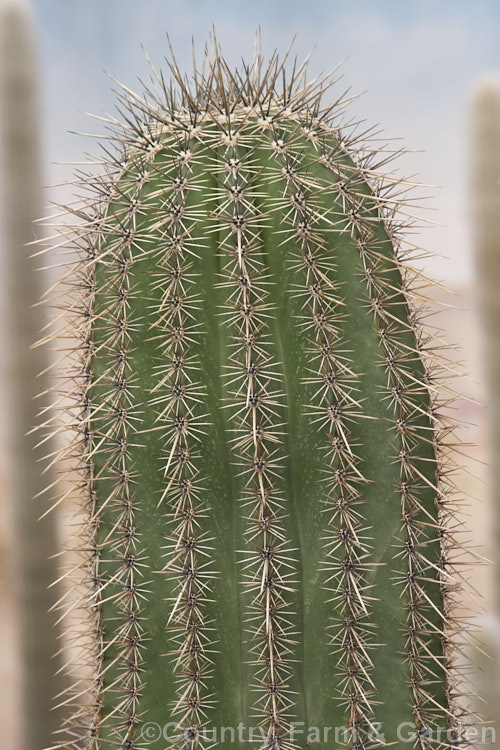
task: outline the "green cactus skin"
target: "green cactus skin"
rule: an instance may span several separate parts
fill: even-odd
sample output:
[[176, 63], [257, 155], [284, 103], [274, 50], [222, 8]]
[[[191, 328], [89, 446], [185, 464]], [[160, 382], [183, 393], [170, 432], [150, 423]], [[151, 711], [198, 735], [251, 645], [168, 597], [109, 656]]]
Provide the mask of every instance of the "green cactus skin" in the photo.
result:
[[[56, 480], [55, 472], [38, 461], [40, 450], [33, 452], [38, 439], [32, 431], [40, 408], [39, 391], [43, 391], [42, 402], [46, 405], [51, 360], [46, 346], [30, 350], [47, 320], [46, 310], [36, 305], [47, 284], [46, 275], [38, 270], [39, 260], [32, 258], [33, 248], [26, 245], [35, 240], [37, 233], [33, 223], [39, 217], [41, 208], [40, 121], [38, 110], [38, 79], [34, 24], [29, 6], [23, 2], [8, 0], [0, 4], [0, 150], [2, 193], [0, 219], [2, 251], [5, 255], [3, 287], [6, 298], [8, 345], [7, 401], [8, 409], [9, 486], [8, 490], [13, 519], [12, 562], [9, 570], [19, 618], [21, 685], [21, 707], [20, 726], [23, 750], [39, 750], [48, 744], [62, 719], [60, 711], [51, 710], [53, 696], [64, 688], [61, 676], [54, 675], [64, 662], [56, 653], [60, 650], [56, 615], [48, 610], [57, 601], [56, 587], [48, 588], [57, 577], [57, 512], [38, 519], [51, 506], [43, 501], [46, 488]], [[44, 442], [44, 449], [54, 450], [54, 442]]]
[[[347, 100], [343, 97], [327, 108], [320, 101], [330, 77], [304, 82], [305, 65], [285, 78], [285, 62], [260, 58], [241, 72], [231, 72], [217, 49], [188, 85], [174, 62], [172, 88], [155, 71], [152, 89], [139, 96], [124, 88], [120, 106], [125, 124], [109, 120], [117, 152], [106, 156], [107, 172], [82, 178], [92, 197], [73, 212], [81, 222], [72, 239], [79, 258], [66, 277], [76, 295], [68, 307], [68, 328], [81, 338], [69, 359], [76, 439], [66, 451], [80, 455], [81, 497], [88, 518], [81, 547], [88, 577], [81, 603], [93, 622], [86, 710], [79, 704], [58, 746], [98, 748], [308, 748], [404, 746], [397, 731], [418, 731], [417, 747], [443, 748], [460, 741], [464, 713], [455, 661], [460, 645], [451, 611], [456, 582], [456, 530], [447, 494], [452, 482], [443, 451], [451, 429], [441, 418], [437, 390], [436, 342], [425, 338], [417, 325], [426, 282], [403, 263], [402, 232], [412, 224], [402, 180], [378, 174], [393, 152], [361, 150], [356, 132], [341, 132], [338, 119]], [[245, 732], [235, 741], [202, 730], [241, 726]], [[427, 729], [451, 728], [450, 736], [426, 737]], [[158, 738], [149, 721], [169, 734]]]
[[493, 555], [496, 565], [495, 598], [492, 617], [479, 619], [480, 636], [491, 659], [486, 659], [480, 654], [475, 656], [476, 680], [479, 694], [486, 705], [483, 709], [484, 716], [495, 722], [497, 733], [500, 727], [500, 679], [498, 671], [498, 658], [500, 654], [500, 580], [499, 571], [500, 513], [500, 465], [497, 459], [500, 451], [500, 298], [498, 292], [500, 281], [500, 78], [489, 77], [477, 85], [472, 110], [472, 194], [479, 305], [484, 339], [485, 365], [488, 382], [488, 424], [490, 436], [490, 488], [493, 513]]

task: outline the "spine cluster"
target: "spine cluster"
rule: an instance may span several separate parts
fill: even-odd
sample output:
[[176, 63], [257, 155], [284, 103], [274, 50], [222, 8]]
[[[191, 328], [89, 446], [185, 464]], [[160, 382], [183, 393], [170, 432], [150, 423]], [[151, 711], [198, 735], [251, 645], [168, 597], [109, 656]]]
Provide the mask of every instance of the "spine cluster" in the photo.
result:
[[320, 189], [308, 175], [307, 162], [298, 152], [296, 142], [305, 136], [314, 143], [316, 136], [314, 129], [306, 124], [295, 124], [281, 129], [272, 129], [272, 150], [278, 166], [278, 178], [284, 182], [283, 208], [290, 229], [287, 234], [297, 249], [296, 266], [303, 282], [297, 284], [296, 294], [303, 301], [301, 327], [310, 342], [311, 374], [303, 380], [314, 387], [314, 395], [309, 409], [310, 417], [326, 435], [326, 464], [328, 493], [324, 509], [329, 530], [323, 541], [327, 555], [324, 571], [324, 586], [332, 593], [333, 621], [329, 628], [333, 631], [332, 643], [338, 667], [337, 679], [340, 686], [335, 697], [345, 706], [352, 745], [360, 748], [374, 729], [372, 664], [369, 653], [371, 632], [370, 599], [366, 576], [372, 566], [366, 524], [362, 512], [363, 500], [361, 488], [365, 482], [350, 434], [349, 423], [364, 418], [362, 407], [356, 396], [357, 377], [349, 361], [347, 342], [342, 340], [341, 323], [345, 310], [338, 286], [334, 281], [335, 261], [328, 252], [326, 238], [329, 232], [340, 231], [339, 218], [332, 209], [328, 216], [315, 204], [314, 196]]
[[290, 737], [290, 724], [294, 702], [287, 682], [294, 645], [290, 598], [294, 583], [295, 562], [280, 519], [285, 501], [280, 490], [281, 459], [283, 454], [281, 432], [285, 428], [281, 421], [283, 396], [278, 387], [281, 381], [280, 373], [269, 351], [269, 320], [274, 311], [270, 302], [259, 230], [266, 221], [266, 215], [254, 204], [258, 191], [258, 171], [252, 164], [252, 149], [248, 147], [246, 135], [241, 134], [228, 115], [216, 146], [222, 165], [219, 169], [219, 207], [215, 218], [224, 260], [222, 287], [229, 292], [223, 314], [231, 331], [231, 351], [227, 378], [236, 435], [232, 442], [244, 482], [244, 495], [238, 500], [248, 517], [247, 544], [243, 561], [244, 585], [252, 599], [248, 619], [252, 644], [251, 652], [256, 666], [255, 714], [266, 738], [262, 748], [296, 748]]
[[205, 746], [202, 731], [207, 718], [207, 709], [215, 702], [207, 687], [211, 674], [214, 636], [207, 611], [210, 600], [210, 579], [213, 575], [211, 537], [203, 528], [207, 514], [202, 501], [203, 488], [197, 467], [197, 448], [204, 435], [204, 416], [199, 413], [204, 388], [195, 380], [199, 367], [190, 351], [200, 332], [197, 320], [198, 300], [193, 288], [196, 280], [192, 275], [190, 259], [207, 250], [192, 238], [191, 228], [198, 214], [188, 204], [189, 197], [200, 193], [203, 186], [193, 174], [193, 165], [196, 161], [196, 141], [181, 130], [169, 143], [160, 172], [161, 177], [159, 221], [153, 229], [156, 235], [153, 250], [156, 266], [153, 282], [160, 294], [160, 302], [155, 312], [151, 335], [158, 343], [158, 360], [151, 404], [157, 410], [156, 427], [164, 437], [163, 488], [158, 505], [164, 512], [167, 526], [164, 574], [176, 582], [174, 595], [169, 599], [169, 615], [166, 625], [174, 647], [170, 653], [178, 687], [175, 705], [167, 707], [176, 723], [179, 737], [176, 747], [192, 749]]
[[[366, 194], [366, 186], [372, 178], [371, 171], [358, 166], [346, 167], [333, 158], [331, 153], [322, 153], [322, 160], [335, 176], [337, 190], [342, 191], [348, 230], [356, 242], [362, 264], [363, 275], [369, 294], [369, 303], [382, 350], [381, 361], [387, 376], [387, 398], [394, 413], [394, 429], [399, 446], [397, 458], [400, 468], [402, 548], [394, 553], [395, 559], [405, 561], [404, 572], [395, 569], [395, 581], [400, 585], [407, 610], [406, 641], [412, 708], [419, 744], [423, 748], [431, 747], [434, 741], [428, 734], [444, 722], [449, 727], [457, 723], [456, 695], [450, 687], [457, 681], [448, 631], [452, 593], [457, 584], [453, 563], [448, 556], [449, 546], [459, 547], [449, 526], [450, 512], [446, 499], [452, 492], [452, 481], [446, 474], [445, 448], [451, 431], [439, 409], [439, 392], [436, 385], [435, 345], [426, 342], [420, 330], [418, 309], [421, 298], [410, 271], [396, 254], [392, 260], [384, 256], [382, 250], [384, 240], [377, 229], [382, 223], [396, 249], [401, 228], [391, 223], [396, 207], [394, 201], [382, 188], [371, 195]], [[428, 646], [428, 639], [436, 636], [442, 641], [442, 654], [435, 654]], [[434, 498], [432, 504], [425, 500], [430, 488]], [[445, 680], [449, 687], [442, 690]]]
[[90, 602], [89, 617], [92, 636], [90, 651], [96, 667], [94, 678], [90, 687], [90, 710], [74, 722], [83, 726], [89, 737], [89, 747], [98, 747], [100, 709], [101, 705], [103, 636], [102, 627], [100, 553], [97, 537], [98, 521], [98, 508], [93, 455], [95, 447], [91, 418], [92, 414], [91, 389], [93, 378], [92, 362], [94, 354], [94, 347], [92, 334], [93, 308], [95, 300], [95, 279], [94, 254], [87, 250], [81, 263], [80, 276], [79, 280], [83, 291], [80, 309], [76, 311], [78, 323], [77, 328], [81, 354], [76, 373], [78, 385], [75, 390], [75, 400], [80, 412], [77, 416], [80, 438], [82, 486], [81, 493], [84, 500], [84, 510], [88, 515], [89, 521], [83, 546], [87, 553], [84, 559], [84, 581]]
[[141, 546], [136, 533], [136, 515], [141, 512], [141, 501], [135, 490], [136, 467], [130, 454], [130, 447], [137, 439], [135, 427], [140, 406], [136, 375], [129, 364], [134, 345], [134, 334], [140, 327], [135, 310], [135, 292], [131, 283], [133, 267], [136, 262], [140, 214], [141, 186], [132, 171], [122, 175], [118, 194], [114, 191], [107, 213], [100, 227], [100, 249], [94, 277], [99, 286], [95, 294], [93, 310], [93, 378], [89, 391], [89, 428], [92, 434], [92, 460], [98, 460], [98, 469], [93, 472], [95, 492], [100, 501], [94, 510], [91, 521], [100, 532], [95, 550], [98, 566], [96, 573], [96, 604], [101, 616], [101, 687], [100, 709], [112, 699], [114, 707], [111, 712], [106, 711], [106, 730], [119, 739], [122, 745], [133, 747], [139, 715], [138, 707], [142, 686], [141, 670], [144, 633], [142, 622], [142, 602], [149, 588], [143, 576], [148, 567], [147, 554]]

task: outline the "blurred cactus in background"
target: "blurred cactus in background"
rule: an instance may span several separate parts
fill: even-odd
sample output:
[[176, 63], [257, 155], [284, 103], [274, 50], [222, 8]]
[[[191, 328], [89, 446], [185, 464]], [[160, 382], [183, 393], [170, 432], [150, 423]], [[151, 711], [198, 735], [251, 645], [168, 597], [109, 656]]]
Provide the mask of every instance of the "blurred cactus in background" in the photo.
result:
[[38, 66], [33, 19], [29, 4], [15, 0], [5, 0], [0, 5], [0, 136], [2, 196], [1, 209], [1, 238], [6, 299], [8, 359], [7, 376], [8, 425], [6, 429], [10, 463], [7, 493], [11, 502], [12, 536], [9, 540], [8, 573], [13, 590], [19, 619], [18, 636], [21, 652], [21, 679], [22, 701], [20, 726], [23, 750], [38, 750], [50, 744], [51, 734], [59, 722], [58, 711], [51, 711], [54, 695], [59, 691], [60, 679], [53, 677], [59, 665], [54, 653], [61, 647], [56, 638], [55, 617], [48, 612], [54, 603], [55, 591], [47, 588], [57, 577], [55, 554], [57, 550], [56, 515], [50, 514], [37, 521], [48, 507], [39, 497], [54, 478], [48, 471], [42, 476], [43, 464], [36, 460], [35, 437], [28, 434], [34, 425], [41, 402], [48, 395], [50, 360], [45, 348], [29, 349], [39, 337], [46, 313], [36, 304], [44, 290], [46, 275], [36, 271], [37, 263], [31, 256], [34, 249], [25, 246], [37, 237], [32, 222], [41, 215], [40, 120], [38, 108]]
[[489, 77], [478, 84], [474, 97], [472, 119], [472, 199], [478, 286], [478, 301], [484, 338], [485, 365], [488, 387], [487, 408], [488, 426], [490, 441], [490, 489], [493, 511], [492, 545], [495, 567], [495, 599], [490, 616], [482, 619], [482, 640], [484, 644], [484, 658], [476, 651], [477, 679], [477, 692], [486, 703], [485, 718], [496, 721], [497, 733], [500, 726], [500, 487], [500, 77]]

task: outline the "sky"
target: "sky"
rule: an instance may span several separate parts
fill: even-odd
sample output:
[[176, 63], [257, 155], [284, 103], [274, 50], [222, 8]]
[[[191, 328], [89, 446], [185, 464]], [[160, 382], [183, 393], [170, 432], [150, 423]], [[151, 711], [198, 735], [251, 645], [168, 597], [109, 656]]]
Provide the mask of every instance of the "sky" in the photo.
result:
[[[252, 56], [255, 31], [261, 29], [265, 54], [276, 48], [284, 51], [296, 33], [295, 51], [299, 59], [315, 49], [310, 65], [311, 75], [330, 69], [343, 60], [343, 79], [336, 91], [351, 87], [353, 93], [365, 92], [351, 107], [352, 115], [380, 128], [385, 137], [398, 138], [397, 144], [413, 150], [400, 161], [401, 174], [416, 173], [423, 184], [433, 186], [423, 192], [431, 196], [425, 216], [437, 225], [423, 229], [418, 240], [435, 255], [426, 262], [426, 270], [437, 279], [460, 285], [471, 279], [474, 267], [469, 216], [468, 178], [469, 120], [474, 88], [484, 74], [500, 74], [500, 4], [495, 0], [317, 0], [301, 3], [290, 0], [214, 0], [83, 0], [33, 0], [40, 41], [46, 183], [53, 185], [69, 178], [72, 169], [55, 162], [80, 162], [86, 152], [96, 153], [96, 146], [73, 132], [102, 132], [102, 128], [83, 114], [112, 112], [114, 101], [113, 86], [105, 71], [135, 90], [141, 90], [137, 78], [149, 76], [141, 44], [157, 66], [166, 69], [163, 59], [167, 52], [167, 32], [181, 68], [191, 68], [191, 41], [201, 51], [213, 25], [226, 58], [234, 65]], [[65, 200], [69, 189], [60, 187], [46, 191], [50, 200]]]

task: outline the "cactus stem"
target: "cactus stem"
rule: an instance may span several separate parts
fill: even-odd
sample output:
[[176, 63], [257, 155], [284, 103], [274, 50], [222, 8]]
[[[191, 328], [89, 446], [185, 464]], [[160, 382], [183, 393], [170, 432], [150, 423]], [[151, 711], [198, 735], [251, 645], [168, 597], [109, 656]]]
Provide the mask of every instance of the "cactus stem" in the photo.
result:
[[[170, 748], [208, 748], [203, 728], [257, 724], [262, 750], [297, 750], [305, 744], [293, 735], [296, 719], [308, 726], [348, 728], [343, 744], [352, 750], [399, 744], [398, 727], [410, 720], [422, 750], [443, 749], [462, 740], [460, 725], [466, 714], [460, 692], [460, 625], [454, 613], [455, 588], [463, 574], [459, 523], [451, 500], [453, 424], [443, 412], [455, 394], [437, 385], [452, 374], [436, 337], [421, 333], [428, 283], [405, 262], [421, 249], [401, 237], [417, 220], [412, 181], [380, 174], [399, 152], [370, 143], [373, 132], [345, 131], [336, 118], [349, 100], [346, 95], [326, 107], [320, 97], [332, 81], [321, 77], [306, 83], [304, 64], [285, 77], [285, 61], [273, 56], [266, 68], [257, 47], [254, 63], [233, 74], [216, 48], [189, 82], [171, 62], [175, 91], [154, 68], [152, 86], [140, 97], [123, 86], [119, 107], [125, 123], [107, 121], [119, 149], [109, 154], [106, 174], [84, 178], [93, 199], [70, 210], [81, 222], [70, 239], [81, 260], [67, 272], [70, 290], [80, 295], [60, 321], [67, 339], [81, 338], [70, 357], [69, 415], [79, 435], [62, 454], [79, 457], [82, 503], [87, 518], [81, 550], [87, 577], [80, 605], [92, 621], [90, 703], [69, 719], [67, 747], [75, 735], [92, 748], [139, 748], [146, 721], [178, 723]], [[453, 740], [435, 740], [427, 731], [443, 725], [452, 729]], [[78, 680], [68, 701], [81, 695]], [[373, 738], [380, 724], [385, 736]]]

